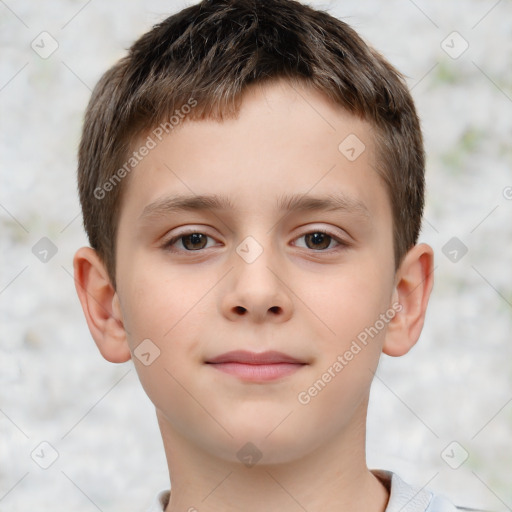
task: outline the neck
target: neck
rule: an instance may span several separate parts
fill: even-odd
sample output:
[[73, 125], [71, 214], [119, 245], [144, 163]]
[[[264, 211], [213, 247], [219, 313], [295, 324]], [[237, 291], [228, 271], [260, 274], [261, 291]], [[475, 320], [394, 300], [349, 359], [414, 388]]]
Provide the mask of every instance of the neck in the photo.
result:
[[338, 512], [342, 510], [364, 510], [374, 512], [384, 512], [389, 498], [388, 492], [383, 485], [367, 468], [365, 458], [365, 413], [358, 423], [347, 432], [343, 432], [302, 458], [287, 463], [247, 466], [243, 464], [224, 460], [208, 453], [176, 432], [164, 418], [158, 416], [168, 463], [172, 493], [166, 512], [190, 511], [227, 512], [258, 512], [272, 510], [284, 512], [296, 512], [300, 510], [311, 512]]

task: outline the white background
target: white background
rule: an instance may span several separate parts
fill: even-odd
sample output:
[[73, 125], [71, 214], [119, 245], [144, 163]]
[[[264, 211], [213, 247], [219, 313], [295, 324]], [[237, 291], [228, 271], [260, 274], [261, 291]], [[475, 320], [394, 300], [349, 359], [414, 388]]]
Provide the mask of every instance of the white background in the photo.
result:
[[[94, 84], [136, 38], [161, 19], [187, 5], [186, 1], [99, 1], [48, 0], [41, 2], [6, 0], [0, 2], [0, 157], [2, 172], [0, 215], [3, 259], [0, 268], [0, 510], [144, 511], [158, 490], [168, 486], [165, 460], [152, 406], [139, 386], [132, 362], [117, 366], [103, 361], [87, 331], [72, 279], [72, 257], [76, 248], [87, 243], [82, 227], [75, 182], [76, 156], [83, 113]], [[409, 355], [395, 359], [384, 356], [372, 392], [368, 424], [368, 465], [393, 470], [409, 482], [441, 492], [460, 504], [503, 511], [512, 509], [512, 388], [511, 384], [512, 278], [512, 3], [507, 0], [422, 1], [398, 0], [385, 2], [348, 0], [317, 3], [349, 23], [406, 75], [422, 119], [428, 158], [426, 219], [421, 238], [436, 249], [435, 287], [422, 339]], [[30, 47], [44, 30], [58, 42], [58, 49], [45, 60]], [[44, 264], [31, 251], [42, 237], [48, 237], [56, 246], [57, 254]], [[456, 263], [443, 254], [442, 247], [454, 236], [469, 249]], [[30, 453], [52, 453], [41, 442], [51, 443], [59, 457], [46, 471], [35, 463]], [[452, 463], [470, 454], [459, 469], [451, 469], [440, 454], [453, 440], [460, 444], [447, 451]], [[457, 54], [466, 43], [470, 46], [455, 60], [441, 46]]]

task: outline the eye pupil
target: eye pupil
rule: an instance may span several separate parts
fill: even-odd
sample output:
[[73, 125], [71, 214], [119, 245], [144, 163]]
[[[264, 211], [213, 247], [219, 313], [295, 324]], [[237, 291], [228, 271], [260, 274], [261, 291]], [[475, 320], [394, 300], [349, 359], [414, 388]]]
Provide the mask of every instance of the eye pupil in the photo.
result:
[[313, 241], [313, 249], [320, 249], [327, 248], [330, 244], [330, 236], [324, 233], [318, 232], [305, 235], [306, 244], [310, 247], [308, 242]]
[[[187, 249], [194, 250], [204, 248], [206, 242], [206, 238], [203, 234], [199, 233], [193, 233], [183, 237], [183, 241], [184, 245]], [[187, 241], [190, 241], [192, 246], [196, 246], [197, 244], [201, 244], [201, 242], [203, 242], [201, 246], [199, 247], [191, 247], [193, 248], [188, 247]]]

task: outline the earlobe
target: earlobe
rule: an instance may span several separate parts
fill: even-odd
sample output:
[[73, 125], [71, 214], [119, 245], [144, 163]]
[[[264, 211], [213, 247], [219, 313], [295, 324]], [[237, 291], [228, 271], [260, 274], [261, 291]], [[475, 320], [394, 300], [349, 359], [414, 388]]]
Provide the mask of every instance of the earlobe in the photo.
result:
[[94, 340], [104, 358], [111, 362], [121, 363], [130, 359], [131, 355], [123, 322], [118, 297], [111, 283], [104, 265], [96, 252], [91, 247], [83, 247], [76, 252], [73, 263], [74, 267], [75, 286], [89, 329]]
[[389, 324], [383, 347], [383, 353], [392, 356], [400, 356], [406, 354], [418, 340], [423, 327], [428, 302], [433, 285], [433, 249], [426, 244], [417, 244], [405, 256], [397, 272], [397, 278], [394, 295], [394, 301], [399, 302], [402, 307]]

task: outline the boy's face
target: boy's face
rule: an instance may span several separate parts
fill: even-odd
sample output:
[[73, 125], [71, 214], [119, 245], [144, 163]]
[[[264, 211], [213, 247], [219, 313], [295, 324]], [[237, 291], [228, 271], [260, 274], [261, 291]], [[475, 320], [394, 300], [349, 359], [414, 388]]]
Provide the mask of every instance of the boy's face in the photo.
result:
[[[367, 396], [396, 300], [391, 207], [384, 185], [376, 170], [376, 154], [370, 126], [328, 102], [318, 93], [281, 82], [248, 90], [237, 120], [185, 122], [157, 144], [132, 172], [126, 185], [118, 228], [117, 253], [117, 309], [132, 353], [145, 352], [141, 359], [133, 357], [141, 382], [156, 407], [165, 438], [186, 440], [224, 459], [238, 461], [237, 451], [250, 441], [263, 453], [261, 463], [295, 460], [325, 443], [335, 443], [339, 435], [363, 437]], [[262, 378], [256, 378], [247, 364], [212, 364], [208, 362], [230, 351], [281, 352], [303, 364], [261, 365]], [[171, 198], [211, 196], [228, 199], [232, 207], [209, 210], [173, 210]], [[291, 196], [302, 200], [339, 198], [338, 209], [280, 209]], [[314, 234], [325, 229], [330, 235]], [[181, 236], [171, 245], [169, 239]]]

